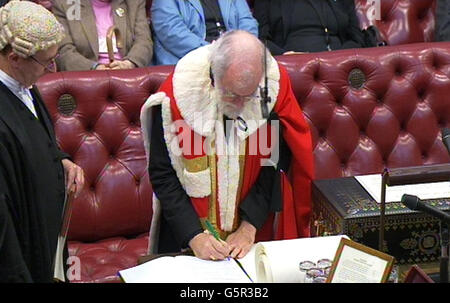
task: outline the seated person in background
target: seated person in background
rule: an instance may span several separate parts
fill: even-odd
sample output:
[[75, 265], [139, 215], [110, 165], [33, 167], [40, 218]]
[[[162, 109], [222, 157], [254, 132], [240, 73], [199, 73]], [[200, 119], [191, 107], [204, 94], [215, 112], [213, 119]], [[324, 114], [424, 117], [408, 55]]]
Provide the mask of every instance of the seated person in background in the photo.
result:
[[155, 42], [154, 49], [154, 63], [157, 65], [169, 65], [176, 64], [178, 60], [191, 51], [201, 46], [207, 45], [218, 38], [223, 32], [235, 29], [239, 29], [247, 31], [255, 35], [258, 35], [258, 26], [256, 21], [253, 17], [246, 1], [247, 0], [193, 0], [189, 1], [181, 0], [154, 0], [151, 9], [151, 16]]
[[[272, 101], [267, 106], [268, 117], [263, 117], [261, 107], [261, 92], [259, 88], [265, 86], [264, 46], [257, 37], [245, 31], [233, 30], [224, 34], [213, 44], [198, 48], [182, 58], [176, 66], [174, 71], [160, 87], [160, 91], [149, 98], [142, 109], [141, 118], [147, 155], [149, 155], [149, 174], [155, 195], [160, 201], [155, 200], [150, 236], [150, 252], [155, 253], [177, 252], [190, 247], [198, 258], [217, 260], [228, 256], [241, 258], [246, 255], [256, 240], [288, 239], [309, 236], [310, 196], [310, 186], [313, 175], [313, 162], [310, 130], [292, 91], [288, 74], [271, 55], [267, 56], [267, 88]], [[205, 232], [207, 219], [215, 227], [222, 241]], [[267, 162], [262, 159], [271, 152], [280, 157]], [[261, 150], [262, 146], [269, 148], [268, 152]], [[279, 139], [279, 145], [273, 143], [275, 138]], [[287, 177], [284, 171], [293, 173]]]
[[341, 0], [337, 1], [327, 0], [256, 0], [254, 7], [254, 15], [259, 23], [259, 36], [262, 41], [267, 40], [267, 45], [273, 55], [278, 55], [287, 54], [295, 52], [317, 52], [351, 48], [356, 48], [363, 47], [363, 35], [359, 26], [359, 21], [356, 15], [355, 8], [353, 0]]
[[450, 0], [438, 0], [436, 8], [436, 16], [435, 37], [435, 41], [450, 41]]
[[[60, 46], [59, 52], [60, 56], [57, 60], [58, 70], [62, 71], [66, 70], [115, 69], [127, 69], [148, 66], [152, 57], [152, 43], [150, 31], [145, 12], [145, 0], [81, 0], [80, 16], [78, 21], [73, 8], [75, 4], [65, 1], [53, 1], [53, 12], [65, 29], [67, 34]], [[117, 49], [117, 44], [113, 42], [115, 56], [114, 61], [110, 63], [107, 50], [106, 38], [108, 30], [111, 26], [116, 26], [120, 31], [123, 44], [122, 49]]]

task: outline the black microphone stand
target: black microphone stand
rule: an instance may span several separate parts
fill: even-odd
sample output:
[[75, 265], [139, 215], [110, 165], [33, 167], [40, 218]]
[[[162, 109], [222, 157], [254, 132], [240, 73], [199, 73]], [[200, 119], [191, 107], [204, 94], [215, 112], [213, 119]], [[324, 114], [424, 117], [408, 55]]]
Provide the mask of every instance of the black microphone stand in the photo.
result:
[[268, 105], [267, 104], [271, 102], [271, 97], [269, 96], [268, 89], [267, 65], [267, 40], [265, 40], [264, 55], [264, 87], [260, 88], [261, 102], [261, 108], [262, 116], [264, 119], [268, 119], [269, 115], [268, 109]]
[[449, 281], [449, 224], [445, 222], [441, 221], [440, 222], [440, 238], [441, 246], [440, 269], [440, 283], [448, 283]]

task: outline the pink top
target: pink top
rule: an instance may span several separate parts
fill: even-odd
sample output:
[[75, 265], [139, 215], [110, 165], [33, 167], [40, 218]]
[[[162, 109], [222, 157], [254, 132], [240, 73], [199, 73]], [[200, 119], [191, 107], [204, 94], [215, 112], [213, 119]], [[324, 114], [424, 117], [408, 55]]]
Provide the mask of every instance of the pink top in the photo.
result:
[[[92, 7], [96, 18], [96, 24], [99, 42], [99, 58], [98, 62], [101, 64], [110, 64], [109, 59], [107, 51], [106, 43], [106, 39], [107, 33], [109, 28], [114, 25], [114, 21], [112, 13], [112, 7], [111, 2], [106, 2], [98, 0], [91, 0]], [[122, 58], [121, 54], [116, 49], [115, 56], [115, 60], [121, 60]], [[115, 46], [115, 43], [112, 44]]]

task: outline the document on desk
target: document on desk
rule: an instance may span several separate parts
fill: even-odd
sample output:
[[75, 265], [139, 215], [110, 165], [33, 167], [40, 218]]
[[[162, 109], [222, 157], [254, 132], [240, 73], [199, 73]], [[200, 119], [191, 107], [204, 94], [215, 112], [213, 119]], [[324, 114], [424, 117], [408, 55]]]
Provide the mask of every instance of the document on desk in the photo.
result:
[[332, 283], [380, 283], [387, 265], [389, 261], [374, 256], [370, 256], [354, 248], [345, 246], [343, 249], [340, 257], [340, 261], [337, 265], [334, 274]]
[[132, 268], [120, 271], [119, 274], [125, 283], [130, 283], [252, 283], [249, 278], [234, 259], [218, 261], [203, 260], [193, 256], [187, 256], [181, 255], [176, 257], [168, 256], [160, 257]]
[[299, 262], [307, 260], [315, 262], [320, 259], [333, 259], [341, 239], [349, 237], [343, 235], [333, 236], [261, 242], [254, 244], [249, 253], [243, 258], [235, 260], [213, 261], [199, 259], [193, 256], [180, 255], [176, 256], [163, 256], [132, 268], [120, 271], [119, 274], [124, 282], [129, 283], [252, 283], [295, 283], [304, 281], [304, 273], [299, 272]]
[[[408, 194], [417, 196], [423, 200], [429, 199], [450, 198], [450, 182], [435, 182], [433, 183], [426, 183], [405, 185], [393, 186], [386, 186], [386, 203], [391, 202], [400, 202], [403, 194]], [[361, 185], [372, 197], [377, 203], [381, 203], [381, 190], [382, 178], [381, 174], [376, 174], [372, 175], [356, 176], [354, 177]]]

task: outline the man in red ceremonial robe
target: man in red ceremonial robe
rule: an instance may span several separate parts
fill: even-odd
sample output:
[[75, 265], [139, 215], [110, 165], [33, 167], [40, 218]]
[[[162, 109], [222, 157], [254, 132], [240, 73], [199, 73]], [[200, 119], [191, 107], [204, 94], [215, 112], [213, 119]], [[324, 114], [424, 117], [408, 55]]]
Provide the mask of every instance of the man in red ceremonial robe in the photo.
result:
[[[179, 61], [174, 71], [162, 85], [159, 91], [148, 99], [141, 112], [141, 118], [149, 164], [149, 173], [154, 192], [153, 203], [154, 212], [150, 234], [150, 251], [154, 253], [176, 252], [190, 247], [198, 258], [220, 260], [228, 256], [241, 258], [246, 255], [255, 241], [264, 241], [276, 239], [289, 239], [309, 236], [310, 204], [311, 181], [313, 177], [313, 162], [310, 130], [292, 91], [287, 72], [266, 51], [264, 46], [258, 39], [243, 31], [230, 31], [211, 45], [194, 50]], [[268, 118], [263, 118], [261, 97], [265, 83], [271, 102], [267, 103]], [[206, 232], [206, 221], [210, 222], [218, 232], [220, 240]]]

